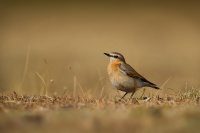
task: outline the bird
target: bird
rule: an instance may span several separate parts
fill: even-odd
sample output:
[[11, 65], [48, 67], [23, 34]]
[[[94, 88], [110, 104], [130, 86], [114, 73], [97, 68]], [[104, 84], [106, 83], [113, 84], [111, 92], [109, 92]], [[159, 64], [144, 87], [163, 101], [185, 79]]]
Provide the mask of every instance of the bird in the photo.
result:
[[128, 64], [127, 64], [123, 55], [117, 52], [113, 52], [109, 53], [103, 53], [110, 58], [110, 63], [108, 64], [107, 71], [112, 85], [118, 90], [125, 92], [125, 94], [121, 97], [120, 101], [121, 100], [129, 93], [131, 93], [130, 99], [132, 99], [133, 96], [135, 92], [143, 87], [150, 87], [158, 90], [159, 89], [160, 89], [157, 85], [147, 80]]

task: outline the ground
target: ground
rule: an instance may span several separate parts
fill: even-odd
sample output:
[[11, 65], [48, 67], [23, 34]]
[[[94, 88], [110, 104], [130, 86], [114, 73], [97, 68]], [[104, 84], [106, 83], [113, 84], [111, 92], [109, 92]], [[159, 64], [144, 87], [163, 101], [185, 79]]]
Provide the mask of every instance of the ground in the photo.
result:
[[152, 96], [151, 99], [144, 99], [146, 97], [130, 99], [132, 100], [127, 99], [120, 101], [109, 98], [96, 98], [77, 97], [73, 98], [67, 95], [61, 96], [41, 96], [37, 95], [35, 96], [20, 94], [14, 92], [9, 94], [3, 93], [0, 94], [0, 129], [2, 133], [13, 132], [19, 133], [26, 132], [97, 132], [146, 132], [150, 133], [163, 132], [178, 132], [183, 133], [192, 132], [196, 133], [200, 131], [199, 122], [200, 124], [200, 94], [198, 90], [193, 89], [183, 92], [179, 92], [175, 95], [168, 95], [162, 98], [158, 96]]

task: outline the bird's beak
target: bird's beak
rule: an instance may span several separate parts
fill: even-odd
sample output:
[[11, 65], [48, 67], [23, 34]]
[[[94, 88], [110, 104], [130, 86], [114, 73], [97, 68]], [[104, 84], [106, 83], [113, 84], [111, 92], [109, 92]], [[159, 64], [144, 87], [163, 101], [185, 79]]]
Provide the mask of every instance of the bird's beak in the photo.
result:
[[106, 53], [103, 53], [107, 56], [110, 57], [110, 54]]

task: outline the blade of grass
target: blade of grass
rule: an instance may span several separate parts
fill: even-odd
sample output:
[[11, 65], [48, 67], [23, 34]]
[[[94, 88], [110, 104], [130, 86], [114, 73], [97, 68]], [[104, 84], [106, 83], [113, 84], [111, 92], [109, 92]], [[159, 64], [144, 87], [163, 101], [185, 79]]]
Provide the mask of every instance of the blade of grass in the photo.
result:
[[72, 73], [75, 78], [76, 76], [76, 83], [81, 91], [82, 92], [83, 100], [85, 99], [85, 94], [81, 85], [77, 78], [77, 77], [74, 72], [73, 72], [71, 67], [69, 67], [70, 72]]
[[[161, 91], [165, 85], [173, 78], [171, 77], [169, 77], [160, 87]], [[155, 97], [156, 96], [159, 94], [160, 90], [157, 90]]]
[[105, 88], [104, 84], [103, 86], [102, 78], [99, 68], [97, 68], [98, 73], [100, 82], [102, 87], [100, 95], [101, 99], [102, 98], [103, 92]]
[[73, 96], [75, 99], [76, 87], [76, 76], [74, 76], [74, 85], [73, 92]]
[[19, 89], [20, 90], [22, 90], [23, 85], [27, 74], [28, 66], [29, 62], [30, 50], [30, 46], [28, 46], [27, 51], [26, 59], [25, 66], [22, 79]]
[[41, 80], [45, 87], [45, 94], [47, 97], [47, 85], [43, 77], [37, 72], [35, 72], [37, 75]]

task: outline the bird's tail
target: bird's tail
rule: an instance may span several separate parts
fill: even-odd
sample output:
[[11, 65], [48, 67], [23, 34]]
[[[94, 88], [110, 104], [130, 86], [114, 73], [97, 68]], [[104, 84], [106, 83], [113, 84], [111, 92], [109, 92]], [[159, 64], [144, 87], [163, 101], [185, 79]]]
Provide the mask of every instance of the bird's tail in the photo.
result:
[[152, 86], [152, 88], [157, 89], [159, 90], [160, 88], [156, 86]]
[[145, 85], [148, 87], [149, 87], [159, 90], [160, 88], [156, 85], [153, 83], [149, 82]]

